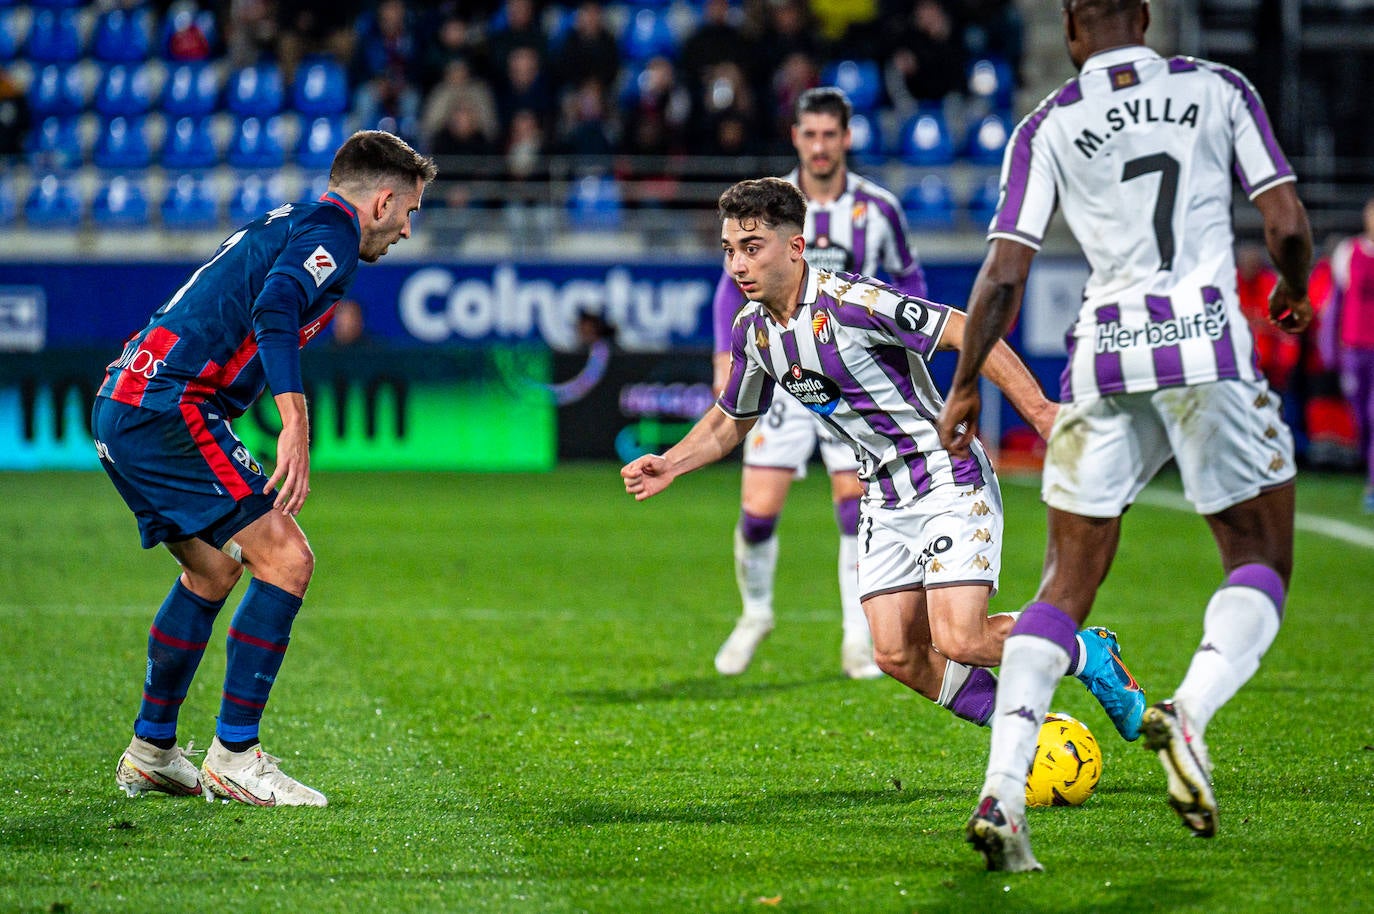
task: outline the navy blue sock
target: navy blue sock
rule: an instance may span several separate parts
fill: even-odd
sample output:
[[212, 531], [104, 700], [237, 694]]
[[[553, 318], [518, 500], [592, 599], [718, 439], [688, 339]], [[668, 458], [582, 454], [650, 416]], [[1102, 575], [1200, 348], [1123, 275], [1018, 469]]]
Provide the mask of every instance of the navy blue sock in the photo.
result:
[[165, 748], [175, 744], [178, 714], [213, 629], [214, 621], [224, 601], [208, 601], [189, 591], [178, 577], [153, 621], [148, 640], [148, 655], [143, 695], [139, 715], [134, 724], [134, 735]]
[[292, 625], [303, 599], [255, 578], [250, 583], [229, 627], [227, 642], [227, 664], [224, 688], [216, 734], [225, 747], [256, 743], [261, 718], [288, 645]]

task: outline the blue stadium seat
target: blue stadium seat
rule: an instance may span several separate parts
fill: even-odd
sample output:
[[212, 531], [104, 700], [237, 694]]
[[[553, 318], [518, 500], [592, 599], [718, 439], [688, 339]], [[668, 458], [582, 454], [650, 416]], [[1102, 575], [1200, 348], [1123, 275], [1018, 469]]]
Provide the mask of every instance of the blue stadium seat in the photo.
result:
[[973, 121], [968, 127], [963, 154], [973, 163], [983, 165], [1000, 165], [1011, 131], [1011, 125], [1004, 115], [988, 114]]
[[679, 43], [671, 27], [668, 12], [646, 6], [631, 10], [620, 37], [620, 46], [627, 61], [643, 62], [657, 55], [676, 59]]
[[74, 179], [49, 173], [38, 177], [24, 205], [25, 220], [31, 227], [53, 229], [74, 229], [80, 227], [82, 220], [82, 203]]
[[211, 117], [205, 116], [197, 117], [187, 116], [179, 118], [170, 124], [166, 132], [158, 161], [169, 170], [189, 171], [210, 168], [218, 164], [219, 154], [213, 138]]
[[146, 8], [136, 7], [131, 9], [116, 6], [98, 15], [91, 40], [91, 53], [99, 61], [115, 63], [120, 62], [130, 63], [144, 61], [152, 54], [151, 14]]
[[97, 112], [106, 117], [143, 115], [149, 111], [153, 103], [153, 77], [148, 65], [116, 63], [109, 66], [97, 85], [94, 107]]
[[325, 117], [321, 116], [314, 119], [306, 125], [302, 132], [295, 155], [296, 162], [304, 169], [327, 172], [332, 164], [334, 154], [348, 137], [344, 116]]
[[320, 199], [328, 189], [328, 172], [311, 175], [301, 186], [298, 200], [305, 202], [312, 202]]
[[828, 64], [822, 71], [821, 84], [839, 87], [849, 99], [856, 112], [872, 112], [882, 101], [882, 78], [878, 61], [869, 59], [847, 59]]
[[116, 116], [105, 121], [99, 133], [93, 154], [94, 163], [105, 170], [129, 170], [146, 168], [151, 162], [152, 156], [147, 136], [147, 126], [144, 118]]
[[613, 177], [605, 175], [586, 175], [576, 181], [568, 203], [569, 222], [573, 228], [584, 230], [613, 230], [621, 227], [622, 211], [622, 195], [619, 185]]
[[950, 164], [954, 159], [954, 146], [943, 111], [937, 108], [926, 111], [920, 111], [909, 117], [903, 125], [901, 139], [899, 146], [901, 158], [910, 165], [931, 166]]
[[275, 63], [264, 63], [237, 70], [230, 76], [226, 88], [226, 107], [234, 114], [242, 118], [265, 118], [276, 114], [281, 110], [284, 98], [284, 89], [281, 71]]
[[968, 215], [975, 228], [982, 229], [987, 227], [995, 214], [1000, 192], [1000, 175], [995, 173], [989, 175], [974, 187], [966, 203]]
[[876, 163], [882, 161], [885, 151], [884, 141], [881, 132], [881, 122], [877, 114], [855, 113], [850, 120], [851, 141], [851, 155], [860, 163]]
[[954, 195], [948, 180], [941, 174], [931, 173], [923, 176], [918, 182], [903, 193], [901, 200], [908, 221], [912, 228], [920, 230], [947, 229], [953, 227], [955, 219]]
[[62, 116], [79, 114], [86, 106], [87, 90], [85, 81], [78, 66], [71, 64], [48, 64], [39, 69], [30, 84], [28, 97], [31, 114], [36, 119], [54, 115]]
[[238, 174], [230, 195], [228, 208], [230, 220], [234, 225], [239, 225], [252, 221], [287, 200], [284, 180], [280, 174], [267, 175], [253, 172]]
[[146, 228], [149, 221], [149, 201], [142, 180], [123, 175], [114, 175], [99, 185], [93, 198], [91, 213], [94, 225], [105, 228]]
[[159, 107], [170, 117], [197, 116], [208, 115], [215, 111], [219, 95], [219, 78], [214, 67], [203, 63], [194, 62], [178, 64], [172, 67], [165, 81]]
[[185, 173], [174, 177], [169, 183], [167, 191], [159, 207], [164, 227], [172, 229], [213, 229], [219, 224], [218, 204], [209, 180], [202, 175]]
[[1015, 87], [1015, 79], [1010, 65], [1006, 60], [996, 57], [985, 57], [973, 61], [969, 64], [967, 74], [967, 85], [969, 94], [973, 99], [982, 100], [990, 107], [1006, 110], [1013, 106]]
[[18, 57], [27, 37], [26, 17], [23, 11], [12, 7], [0, 7], [0, 62], [15, 60]]
[[17, 218], [18, 210], [17, 193], [13, 176], [5, 172], [0, 174], [0, 225], [10, 226]]
[[84, 6], [90, 0], [34, 0], [33, 6], [38, 7], [61, 8], [69, 8]]
[[79, 167], [84, 158], [77, 116], [50, 116], [45, 118], [29, 133], [27, 145], [31, 167], [41, 171], [62, 171]]
[[236, 126], [225, 158], [229, 164], [241, 169], [278, 169], [285, 163], [286, 153], [282, 140], [283, 125], [278, 115], [270, 118], [248, 117], [241, 118]]
[[35, 8], [25, 51], [27, 58], [37, 64], [72, 62], [81, 57], [83, 48], [77, 9], [40, 8]]
[[292, 103], [295, 110], [304, 116], [310, 118], [343, 114], [349, 107], [348, 82], [344, 67], [331, 58], [311, 58], [297, 69], [292, 90]]

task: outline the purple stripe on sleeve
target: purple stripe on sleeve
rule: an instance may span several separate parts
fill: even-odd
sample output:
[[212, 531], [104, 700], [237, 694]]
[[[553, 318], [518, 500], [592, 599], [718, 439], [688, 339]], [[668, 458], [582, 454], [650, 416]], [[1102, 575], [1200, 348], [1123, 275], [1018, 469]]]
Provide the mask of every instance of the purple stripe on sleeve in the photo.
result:
[[[1174, 345], [1156, 347], [1152, 353], [1157, 384], [1161, 386], [1173, 386], [1185, 382], [1180, 347]], [[1171, 320], [1174, 316], [1174, 310], [1169, 297], [1148, 295], [1145, 299], [1150, 321], [1154, 323], [1161, 323]]]
[[1081, 101], [1083, 97], [1082, 92], [1081, 84], [1077, 78], [1073, 78], [1066, 83], [1055, 97], [1054, 104], [1060, 107], [1066, 107]]
[[1175, 73], [1192, 72], [1197, 70], [1197, 63], [1193, 58], [1185, 56], [1176, 56], [1168, 59], [1168, 69], [1171, 74]]
[[[1097, 352], [1094, 357], [1094, 374], [1099, 393], [1104, 395], [1125, 392], [1125, 386], [1120, 354], [1116, 352]], [[1096, 318], [1098, 325], [1117, 323], [1120, 318], [1120, 309], [1118, 305], [1106, 305], [1097, 309]]]
[[[864, 194], [855, 198], [866, 200], [870, 209], [869, 220], [875, 217], [874, 209], [888, 225], [893, 239], [893, 243], [898, 263], [883, 265], [891, 274], [895, 280], [907, 275], [915, 265], [904, 227], [904, 221], [898, 209], [889, 200]], [[861, 271], [871, 274], [873, 270], [860, 267]], [[862, 265], [863, 261], [859, 260], [856, 255], [856, 263]], [[858, 245], [857, 238], [854, 244]], [[904, 291], [909, 291], [903, 286]]]
[[[1277, 178], [1293, 176], [1293, 171], [1277, 141], [1262, 101], [1246, 79], [1232, 69], [1222, 66], [1214, 66], [1212, 71], [1240, 91], [1275, 169], [1275, 174], [1262, 183], [1270, 183]], [[1251, 195], [1254, 190], [1246, 176], [1241, 174], [1237, 164], [1235, 171], [1240, 182], [1247, 195]]]
[[993, 231], [1016, 232], [1021, 208], [1024, 203], [1029, 178], [1032, 153], [1031, 144], [1037, 131], [1052, 109], [1052, 104], [1042, 104], [1041, 108], [1028, 117], [1015, 131], [1007, 154], [1010, 164], [1007, 173], [1002, 205], [999, 209], [993, 225]]
[[715, 290], [712, 307], [714, 339], [714, 352], [719, 353], [730, 351], [730, 333], [736, 315], [745, 301], [745, 297], [731, 277], [723, 270]]
[[[1240, 377], [1236, 359], [1235, 346], [1229, 320], [1223, 326], [1221, 336], [1212, 344], [1216, 359], [1218, 379], [1232, 379]], [[1212, 286], [1207, 286], [1202, 289], [1202, 299], [1208, 312], [1224, 315], [1223, 297], [1220, 290]]]

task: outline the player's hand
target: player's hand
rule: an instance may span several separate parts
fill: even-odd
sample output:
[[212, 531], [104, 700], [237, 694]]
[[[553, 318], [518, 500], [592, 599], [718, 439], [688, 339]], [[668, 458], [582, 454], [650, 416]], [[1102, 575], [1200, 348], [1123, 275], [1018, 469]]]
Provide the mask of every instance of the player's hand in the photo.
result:
[[1281, 277], [1270, 294], [1269, 303], [1270, 323], [1286, 332], [1295, 334], [1304, 331], [1310, 324], [1314, 314], [1312, 306], [1307, 295], [1296, 296]]
[[290, 516], [297, 516], [309, 493], [310, 460], [308, 441], [308, 429], [299, 424], [288, 423], [278, 437], [276, 466], [264, 489], [265, 494], [277, 490], [278, 496], [274, 503], [274, 509]]
[[952, 389], [948, 398], [937, 419], [937, 426], [943, 447], [955, 457], [967, 457], [973, 440], [976, 434], [977, 423], [981, 408], [981, 400], [976, 384], [969, 390]]
[[627, 493], [634, 495], [636, 501], [642, 501], [664, 490], [672, 481], [667, 462], [662, 456], [650, 454], [641, 457], [624, 466], [621, 471]]

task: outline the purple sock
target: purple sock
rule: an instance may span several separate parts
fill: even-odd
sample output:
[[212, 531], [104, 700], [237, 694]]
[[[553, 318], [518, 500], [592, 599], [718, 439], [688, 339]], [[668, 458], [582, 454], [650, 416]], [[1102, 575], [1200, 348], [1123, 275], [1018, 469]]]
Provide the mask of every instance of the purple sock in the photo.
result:
[[842, 534], [852, 536], [857, 534], [860, 512], [860, 498], [848, 498], [834, 503], [835, 518]]
[[1264, 593], [1274, 604], [1280, 620], [1282, 620], [1284, 611], [1285, 591], [1281, 576], [1273, 569], [1268, 566], [1256, 563], [1236, 567], [1226, 578], [1225, 586], [1240, 586], [1251, 587]]
[[949, 705], [949, 710], [955, 715], [981, 726], [985, 725], [994, 708], [997, 685], [997, 678], [986, 669], [974, 668]]
[[778, 516], [766, 517], [754, 515], [742, 510], [738, 524], [743, 540], [747, 543], [754, 545], [764, 542], [773, 536], [778, 522]]
[[1072, 618], [1050, 603], [1037, 601], [1030, 604], [1024, 610], [1012, 629], [1011, 636], [1030, 635], [1044, 638], [1058, 645], [1069, 654], [1069, 671], [1076, 668], [1078, 661], [1077, 625]]

